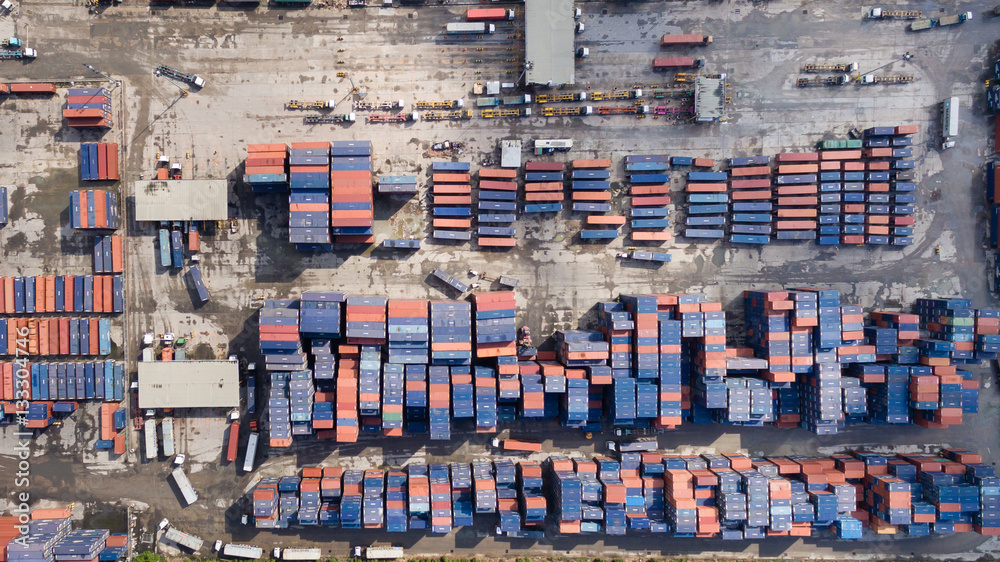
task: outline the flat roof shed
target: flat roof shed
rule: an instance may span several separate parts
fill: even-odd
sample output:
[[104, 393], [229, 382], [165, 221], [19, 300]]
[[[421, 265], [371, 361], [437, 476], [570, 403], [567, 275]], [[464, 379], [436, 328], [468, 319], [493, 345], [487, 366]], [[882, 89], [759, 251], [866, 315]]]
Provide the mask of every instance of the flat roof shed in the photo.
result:
[[239, 368], [237, 362], [213, 360], [198, 360], [194, 361], [155, 361], [138, 363], [139, 409], [186, 408], [230, 408], [239, 406]]
[[214, 180], [141, 180], [133, 183], [137, 221], [219, 221], [228, 219], [228, 188], [226, 179]]
[[575, 51], [574, 47], [575, 35], [574, 2], [565, 0], [525, 0], [525, 60], [528, 67], [526, 73], [526, 85], [550, 85], [554, 86], [574, 84], [575, 79]]

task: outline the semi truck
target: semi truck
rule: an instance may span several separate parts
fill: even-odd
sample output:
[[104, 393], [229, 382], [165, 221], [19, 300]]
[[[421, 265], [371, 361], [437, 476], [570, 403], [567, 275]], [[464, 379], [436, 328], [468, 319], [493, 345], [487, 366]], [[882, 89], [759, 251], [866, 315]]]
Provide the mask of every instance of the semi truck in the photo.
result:
[[608, 441], [607, 446], [608, 450], [616, 452], [649, 452], [656, 451], [658, 447], [658, 440], [654, 437], [642, 438], [632, 441], [619, 441], [621, 442]]
[[317, 548], [287, 548], [283, 549], [279, 547], [275, 547], [273, 551], [273, 558], [276, 560], [303, 561], [313, 561], [320, 560], [321, 556], [321, 549]]
[[175, 455], [174, 428], [173, 418], [164, 418], [161, 423], [161, 428], [163, 439], [163, 453], [165, 457], [169, 457]]
[[803, 68], [803, 72], [808, 73], [837, 73], [856, 72], [858, 69], [858, 64], [856, 61], [851, 63], [824, 63], [806, 64]]
[[532, 452], [539, 452], [543, 449], [541, 443], [518, 440], [510, 439], [502, 439], [496, 438], [492, 440], [493, 447], [501, 448], [505, 451]]
[[843, 85], [851, 82], [851, 78], [849, 74], [836, 75], [838, 76], [822, 77], [818, 76], [811, 78], [799, 78], [796, 83], [798, 87], [829, 86]]
[[159, 230], [160, 265], [165, 268], [170, 268], [172, 261], [170, 239], [170, 235], [167, 229], [164, 228]]
[[713, 36], [709, 35], [693, 34], [669, 34], [661, 36], [660, 47], [682, 46], [701, 45], [710, 45], [713, 41]]
[[171, 474], [182, 495], [185, 502], [185, 506], [189, 506], [198, 500], [198, 495], [192, 486], [190, 481], [184, 472], [182, 466], [176, 466], [171, 473]]
[[532, 99], [531, 95], [527, 94], [511, 96], [502, 97], [502, 101], [503, 105], [515, 105], [526, 104], [531, 103]]
[[205, 85], [205, 80], [198, 76], [182, 72], [178, 69], [161, 64], [157, 66], [157, 67], [154, 73], [160, 76], [164, 76], [188, 83], [196, 87], [200, 88]]
[[482, 22], [462, 22], [458, 23], [451, 23], [447, 24], [446, 29], [447, 33], [452, 34], [491, 34], [495, 32], [495, 25]]
[[973, 12], [969, 11], [964, 13], [956, 15], [945, 16], [935, 19], [921, 19], [913, 21], [910, 25], [911, 31], [919, 31], [937, 27], [956, 25], [964, 22], [973, 19]]
[[[164, 533], [163, 538], [188, 549], [194, 554], [203, 546], [203, 540], [196, 536], [180, 531], [174, 527], [168, 527]], [[163, 520], [169, 524], [167, 520]]]
[[490, 8], [480, 9], [472, 8], [467, 11], [467, 21], [472, 22], [488, 21], [507, 20], [515, 20], [515, 11], [511, 9], [495, 8]]
[[404, 548], [395, 546], [370, 546], [368, 547], [356, 546], [353, 552], [355, 558], [361, 558], [367, 560], [394, 560], [404, 557]]
[[151, 461], [156, 459], [157, 453], [156, 420], [151, 418], [144, 421], [145, 460]]
[[462, 108], [464, 105], [464, 100], [458, 99], [453, 100], [433, 101], [419, 101], [415, 102], [416, 109], [447, 109]]
[[909, 11], [887, 10], [880, 7], [876, 7], [871, 9], [869, 16], [870, 19], [914, 19], [921, 18], [923, 14], [921, 11]]
[[245, 545], [228, 543], [221, 549], [221, 553], [225, 556], [233, 558], [246, 559], [254, 559], [254, 560], [262, 558], [264, 553], [262, 548], [249, 545]]
[[254, 466], [257, 447], [259, 436], [257, 432], [252, 432], [249, 436], [244, 458], [243, 471], [248, 473], [252, 471]]
[[696, 59], [692, 57], [658, 57], [653, 60], [652, 66], [654, 71], [661, 70], [666, 70], [674, 68], [699, 68], [704, 67], [705, 59]]
[[0, 60], [32, 59], [37, 57], [37, 53], [34, 49], [28, 48], [16, 49], [18, 50], [10, 49], [0, 49]]
[[942, 104], [942, 150], [954, 147], [959, 133], [959, 120], [960, 114], [958, 97], [953, 96], [945, 100]]

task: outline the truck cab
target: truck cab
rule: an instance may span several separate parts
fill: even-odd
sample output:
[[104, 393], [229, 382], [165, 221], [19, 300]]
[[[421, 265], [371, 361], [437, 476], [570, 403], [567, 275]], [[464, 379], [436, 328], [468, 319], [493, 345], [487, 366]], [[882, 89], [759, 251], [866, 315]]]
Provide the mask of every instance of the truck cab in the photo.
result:
[[11, 36], [5, 39], [2, 46], [13, 49], [21, 48], [22, 44], [19, 38]]
[[579, 58], [587, 58], [589, 55], [589, 48], [585, 47], [580, 47], [577, 51], [576, 56]]
[[191, 83], [195, 86], [199, 88], [200, 88], [204, 87], [205, 83], [204, 79], [200, 77], [195, 75], [196, 76], [192, 76]]

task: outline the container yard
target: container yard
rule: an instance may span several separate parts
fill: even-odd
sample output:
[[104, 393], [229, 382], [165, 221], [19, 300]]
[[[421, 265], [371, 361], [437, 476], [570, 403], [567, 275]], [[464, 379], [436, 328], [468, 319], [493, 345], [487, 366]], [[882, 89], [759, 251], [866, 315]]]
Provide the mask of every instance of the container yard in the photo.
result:
[[994, 5], [931, 6], [502, 2], [490, 6], [404, 2], [124, 2], [0, 2], [0, 123], [0, 467], [13, 491], [25, 442], [31, 450], [30, 498], [0, 514], [0, 558], [27, 562], [126, 561], [147, 550], [170, 559], [432, 559], [895, 558], [982, 559], [995, 556], [1000, 524], [997, 460], [1000, 196], [996, 11]]

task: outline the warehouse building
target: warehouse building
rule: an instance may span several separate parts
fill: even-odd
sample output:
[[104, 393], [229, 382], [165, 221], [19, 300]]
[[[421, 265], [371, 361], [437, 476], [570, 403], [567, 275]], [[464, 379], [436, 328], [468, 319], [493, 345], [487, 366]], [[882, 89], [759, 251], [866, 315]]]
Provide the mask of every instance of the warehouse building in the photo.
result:
[[570, 0], [525, 0], [525, 45], [526, 85], [559, 86], [575, 83], [575, 63], [574, 40], [575, 36], [574, 3]]
[[134, 183], [136, 221], [219, 221], [228, 219], [228, 198], [227, 179], [219, 180], [141, 180]]
[[191, 408], [231, 408], [239, 406], [239, 372], [238, 363], [233, 361], [201, 360], [199, 361], [155, 361], [138, 363], [138, 401], [140, 409]]

